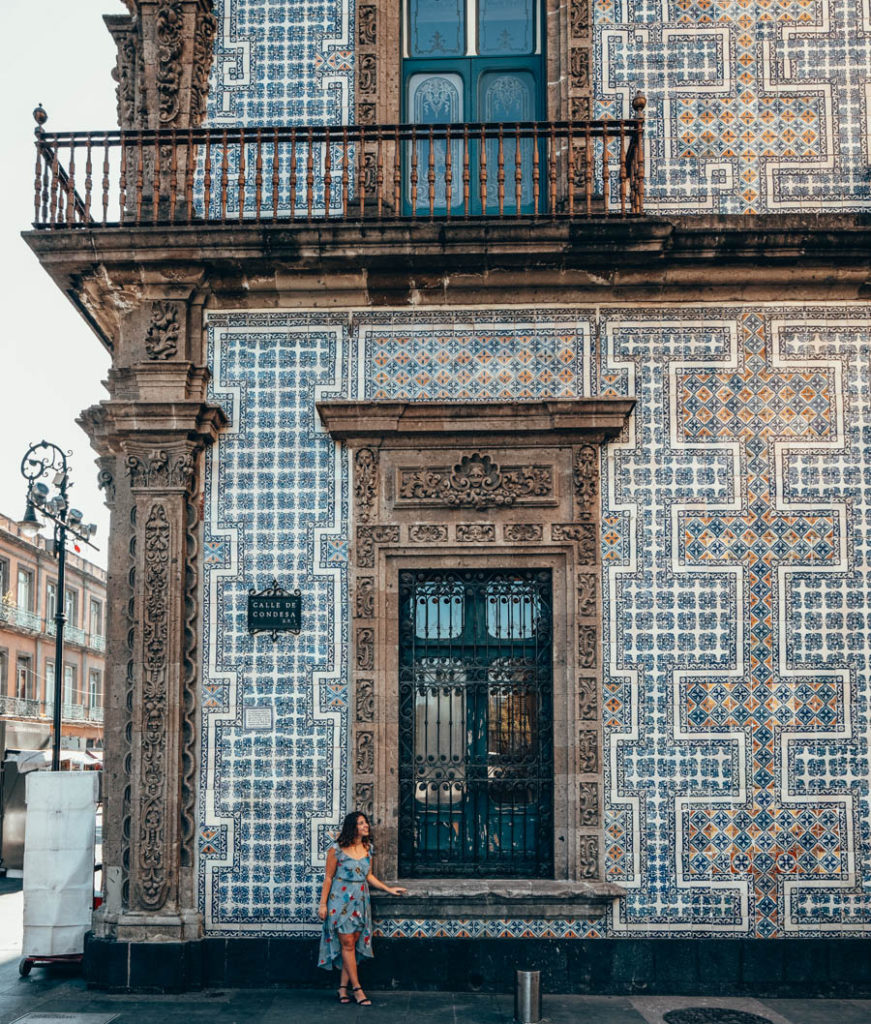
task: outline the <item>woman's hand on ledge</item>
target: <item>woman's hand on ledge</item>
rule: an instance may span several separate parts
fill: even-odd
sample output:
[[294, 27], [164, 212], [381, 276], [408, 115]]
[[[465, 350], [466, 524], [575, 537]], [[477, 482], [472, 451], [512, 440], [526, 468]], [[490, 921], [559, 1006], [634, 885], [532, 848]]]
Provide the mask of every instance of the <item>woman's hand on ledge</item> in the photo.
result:
[[405, 894], [409, 891], [406, 888], [400, 887], [393, 887], [385, 886], [384, 891], [394, 896]]

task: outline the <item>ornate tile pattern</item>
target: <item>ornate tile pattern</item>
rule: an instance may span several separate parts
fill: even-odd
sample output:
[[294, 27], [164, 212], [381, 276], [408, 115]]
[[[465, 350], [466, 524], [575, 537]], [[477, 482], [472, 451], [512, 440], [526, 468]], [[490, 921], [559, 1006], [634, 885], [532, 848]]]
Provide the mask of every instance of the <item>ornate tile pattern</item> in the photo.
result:
[[[871, 0], [595, 0], [593, 79], [596, 116], [631, 116], [631, 98], [640, 91], [647, 95], [648, 169], [647, 207], [652, 211], [732, 213], [867, 209], [871, 203], [868, 141], [871, 118]], [[354, 0], [307, 0], [302, 9], [280, 0], [218, 0], [219, 25], [207, 120], [215, 125], [344, 124], [351, 119], [354, 83]]]
[[[322, 861], [322, 834], [344, 808], [347, 768], [340, 752], [347, 721], [345, 594], [346, 556], [342, 524], [347, 520], [347, 469], [344, 455], [321, 430], [314, 402], [340, 393], [348, 369], [341, 326], [322, 316], [314, 327], [281, 314], [256, 317], [217, 315], [210, 317], [209, 337], [213, 400], [223, 403], [232, 423], [208, 456], [206, 470], [204, 618], [203, 753], [200, 804], [200, 897], [209, 930], [236, 933], [308, 920], [317, 884], [311, 865]], [[273, 645], [268, 636], [249, 636], [245, 626], [248, 588], [262, 589], [274, 578], [303, 594], [303, 632], [291, 642]], [[270, 728], [251, 728], [245, 715], [253, 708], [269, 716]]]
[[800, 210], [868, 209], [871, 195], [867, 172], [869, 100], [871, 96], [871, 4], [866, 0], [616, 0], [595, 0], [594, 84], [597, 116], [629, 116], [633, 94], [641, 91], [648, 97], [647, 126], [649, 147], [647, 209], [654, 211], [754, 213]]
[[[608, 876], [629, 892], [612, 917], [596, 922], [384, 921], [381, 934], [394, 935], [856, 934], [871, 927], [871, 810], [867, 737], [871, 723], [868, 439], [871, 435], [871, 320], [866, 306], [543, 309], [519, 319], [516, 310], [329, 313], [212, 314], [209, 324], [214, 395], [230, 412], [232, 425], [209, 457], [207, 469], [200, 891], [210, 933], [311, 931], [317, 877], [326, 841], [346, 806], [346, 465], [315, 420], [317, 396], [455, 397], [470, 386], [467, 368], [486, 366], [485, 351], [517, 376], [530, 367], [573, 366], [572, 381], [554, 372], [536, 394], [635, 394], [639, 400], [631, 426], [605, 453], [602, 489], [606, 776], [606, 860]], [[312, 613], [302, 637], [275, 645], [244, 632], [245, 590], [274, 574], [297, 582]], [[518, 397], [529, 380], [476, 377], [478, 398]], [[246, 706], [273, 708], [274, 732], [245, 730]]]
[[[545, 397], [569, 397], [589, 391], [590, 337], [588, 323], [556, 323], [550, 310], [531, 315], [525, 310], [500, 323], [464, 322], [453, 313], [443, 313], [428, 317], [411, 313], [395, 314], [389, 324], [379, 323], [377, 317], [361, 317], [359, 321], [366, 375], [360, 386], [360, 393], [374, 400], [527, 400]], [[544, 330], [538, 329], [538, 320], [546, 325]]]
[[615, 559], [605, 572], [609, 765], [609, 876], [630, 890], [612, 924], [615, 933], [735, 933], [763, 937], [825, 930], [862, 931], [868, 920], [868, 707], [868, 658], [847, 652], [846, 609], [864, 605], [866, 507], [861, 490], [867, 379], [868, 309], [667, 310], [624, 316], [605, 312], [603, 365], [639, 400], [631, 434], [613, 447], [607, 462], [607, 510], [621, 514], [614, 531], [626, 535], [626, 560]]
[[355, 9], [354, 0], [307, 0], [299, 6], [283, 0], [216, 0], [215, 9], [219, 24], [208, 100], [207, 123], [216, 125], [347, 124], [353, 101], [353, 51], [351, 37]]

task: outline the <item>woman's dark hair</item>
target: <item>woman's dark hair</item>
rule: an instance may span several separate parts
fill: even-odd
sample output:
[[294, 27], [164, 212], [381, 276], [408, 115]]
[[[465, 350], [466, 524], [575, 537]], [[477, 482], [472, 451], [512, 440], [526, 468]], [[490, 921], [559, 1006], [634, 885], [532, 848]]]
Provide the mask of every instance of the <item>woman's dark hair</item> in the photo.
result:
[[[347, 814], [343, 821], [340, 833], [337, 840], [337, 844], [343, 848], [353, 845], [356, 840], [358, 818], [363, 817], [369, 825], [369, 820], [367, 815], [360, 811], [355, 811]], [[372, 843], [371, 823], [370, 828], [369, 835], [361, 838], [363, 843], [368, 848]]]

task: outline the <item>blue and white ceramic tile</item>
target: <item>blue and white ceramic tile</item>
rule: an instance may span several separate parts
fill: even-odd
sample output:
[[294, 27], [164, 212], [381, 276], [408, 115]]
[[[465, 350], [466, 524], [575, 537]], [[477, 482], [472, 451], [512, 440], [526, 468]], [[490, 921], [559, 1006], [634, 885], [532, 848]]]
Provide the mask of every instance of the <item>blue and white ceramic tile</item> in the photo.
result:
[[[316, 886], [326, 844], [347, 806], [346, 628], [347, 472], [344, 454], [322, 431], [313, 404], [320, 396], [373, 397], [492, 399], [599, 394], [635, 394], [639, 403], [625, 436], [607, 446], [603, 461], [602, 516], [606, 737], [606, 861], [609, 878], [628, 890], [613, 917], [596, 922], [383, 922], [382, 934], [558, 935], [711, 934], [758, 936], [863, 933], [871, 923], [871, 850], [868, 748], [871, 684], [868, 550], [871, 324], [867, 306], [859, 305], [573, 309], [415, 311], [211, 314], [209, 324], [213, 395], [232, 419], [207, 462], [200, 894], [210, 934], [313, 932]], [[303, 591], [305, 628], [298, 639], [249, 638], [243, 621], [247, 590], [273, 578]], [[245, 729], [248, 707], [270, 710], [272, 730]]]

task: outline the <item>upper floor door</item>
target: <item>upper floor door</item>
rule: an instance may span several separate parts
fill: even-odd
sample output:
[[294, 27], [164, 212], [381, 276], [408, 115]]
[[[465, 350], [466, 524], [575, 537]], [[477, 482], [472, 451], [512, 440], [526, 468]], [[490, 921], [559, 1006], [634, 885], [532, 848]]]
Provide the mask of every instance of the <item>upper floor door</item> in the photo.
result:
[[[420, 126], [483, 123], [504, 125], [542, 120], [544, 110], [544, 58], [542, 42], [541, 0], [406, 0], [403, 36], [403, 121]], [[478, 132], [452, 134], [450, 142], [442, 137], [430, 143], [425, 137], [406, 152], [406, 212], [429, 213], [433, 185], [435, 214], [498, 213], [500, 202], [505, 213], [534, 212], [535, 145], [530, 137], [517, 142], [510, 130], [501, 139], [493, 136], [482, 146]]]

